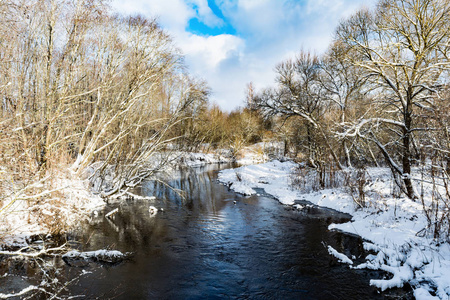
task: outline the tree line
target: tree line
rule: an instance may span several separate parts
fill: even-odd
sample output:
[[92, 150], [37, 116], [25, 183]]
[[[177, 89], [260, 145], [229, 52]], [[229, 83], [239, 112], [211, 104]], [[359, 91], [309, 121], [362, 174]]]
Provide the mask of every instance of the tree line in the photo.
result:
[[0, 95], [1, 99], [0, 120], [0, 163], [4, 176], [2, 183], [4, 191], [19, 190], [27, 186], [27, 182], [43, 178], [62, 166], [70, 165], [73, 172], [80, 175], [94, 162], [103, 162], [96, 172], [102, 173], [109, 165], [115, 168], [114, 187], [108, 192], [113, 192], [124, 185], [135, 184], [153, 171], [146, 167], [149, 157], [177, 137], [173, 135], [173, 127], [194, 114], [197, 107], [207, 100], [209, 90], [205, 83], [189, 74], [183, 62], [183, 56], [170, 37], [155, 21], [141, 16], [126, 17], [112, 13], [105, 0], [19, 0], [0, 2]]
[[[196, 136], [203, 140], [224, 146], [242, 145], [265, 140], [277, 140], [284, 143], [284, 154], [304, 163], [319, 174], [321, 187], [325, 187], [325, 174], [340, 170], [355, 170], [357, 174], [363, 174], [362, 170], [369, 166], [390, 167], [397, 189], [412, 200], [421, 200], [430, 225], [429, 229], [436, 238], [443, 230], [446, 236], [450, 237], [450, 133], [450, 87], [449, 83], [450, 27], [450, 0], [379, 0], [373, 9], [363, 8], [338, 24], [328, 49], [321, 55], [301, 49], [296, 56], [282, 61], [275, 67], [276, 85], [256, 90], [252, 84], [248, 84], [245, 107], [228, 114], [215, 107], [203, 109], [195, 124], [197, 131]], [[431, 196], [431, 204], [424, 199], [427, 193]], [[431, 190], [425, 191], [424, 183], [431, 185]]]
[[386, 163], [402, 181], [401, 186], [405, 194], [412, 199], [417, 198], [411, 176], [411, 168], [425, 159], [432, 159], [446, 171], [450, 169], [448, 130], [448, 90], [448, 77], [450, 37], [450, 2], [443, 0], [381, 0], [373, 10], [362, 9], [338, 25], [334, 39], [325, 54], [319, 56], [307, 51], [302, 51], [294, 58], [283, 61], [276, 66], [277, 87], [264, 89], [255, 96], [254, 107], [267, 116], [296, 117], [305, 137], [308, 163], [313, 167], [328, 162], [331, 157], [338, 168]]
[[[436, 237], [443, 228], [449, 237], [449, 211], [450, 137], [449, 133], [450, 109], [449, 62], [450, 48], [450, 0], [380, 0], [373, 9], [362, 8], [337, 26], [333, 40], [324, 55], [317, 55], [309, 51], [302, 50], [294, 57], [281, 62], [275, 67], [277, 86], [262, 89], [253, 95], [252, 108], [267, 118], [278, 118], [279, 122], [290, 124], [290, 129], [285, 137], [286, 143], [291, 143], [295, 154], [319, 171], [331, 166], [337, 169], [372, 166], [389, 166], [397, 185], [403, 194], [414, 200], [423, 199], [424, 194], [423, 185], [425, 181], [432, 184], [432, 203], [424, 203], [424, 210]], [[413, 168], [421, 168], [421, 178], [414, 177]]]
[[116, 192], [124, 186], [134, 186], [157, 170], [167, 159], [161, 156], [156, 164], [151, 158], [167, 151], [167, 146], [193, 151], [203, 148], [231, 148], [235, 156], [244, 145], [274, 139], [284, 142], [284, 153], [307, 163], [309, 167], [319, 171], [384, 165], [390, 168], [399, 189], [412, 200], [422, 198], [419, 181], [413, 177], [413, 168], [427, 166], [435, 191], [435, 208], [429, 210], [430, 219], [437, 218], [435, 211], [448, 212], [438, 218], [449, 218], [449, 200], [448, 176], [450, 172], [449, 97], [450, 0], [380, 0], [374, 9], [362, 9], [338, 24], [333, 40], [324, 54], [318, 55], [302, 49], [295, 57], [280, 62], [275, 68], [276, 86], [256, 90], [252, 83], [248, 85], [245, 107], [229, 113], [224, 112], [217, 106], [208, 104], [209, 89], [206, 83], [190, 75], [183, 61], [183, 56], [170, 37], [154, 20], [139, 16], [126, 17], [112, 13], [105, 0], [15, 0], [0, 2], [0, 140], [1, 201], [38, 186], [33, 183], [45, 180], [66, 165], [78, 176], [83, 176], [93, 163], [97, 163], [93, 176], [113, 174], [113, 184], [103, 191], [105, 196]]

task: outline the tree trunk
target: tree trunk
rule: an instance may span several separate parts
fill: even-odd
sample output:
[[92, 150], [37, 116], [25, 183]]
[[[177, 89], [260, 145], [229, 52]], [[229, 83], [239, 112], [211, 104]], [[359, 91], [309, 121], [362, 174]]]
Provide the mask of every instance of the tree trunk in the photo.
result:
[[285, 137], [284, 142], [284, 151], [283, 155], [286, 157], [288, 154], [288, 146], [289, 148], [288, 143], [288, 139], [289, 138]]
[[308, 153], [308, 162], [312, 168], [317, 168], [317, 166], [315, 162], [315, 155], [314, 140], [311, 125], [308, 121], [306, 125], [307, 133]]
[[449, 177], [450, 175], [450, 155], [447, 155], [446, 164], [446, 176]]
[[417, 195], [415, 193], [412, 180], [411, 169], [411, 131], [410, 131], [412, 123], [412, 100], [408, 99], [406, 109], [404, 115], [405, 126], [403, 130], [403, 142], [402, 165], [403, 173], [402, 175], [408, 197], [413, 200], [417, 199]]
[[[346, 140], [344, 139], [342, 143], [342, 145], [345, 157], [345, 161], [346, 165], [348, 168], [352, 168], [351, 160], [350, 156], [350, 152], [347, 146]], [[348, 95], [345, 99], [345, 102], [343, 106], [341, 106], [341, 124], [344, 124], [346, 120], [346, 110], [348, 99]]]
[[352, 165], [350, 155], [350, 150], [348, 149], [346, 141], [344, 139], [343, 144], [343, 148], [345, 156], [346, 164], [346, 165], [348, 168], [352, 168]]

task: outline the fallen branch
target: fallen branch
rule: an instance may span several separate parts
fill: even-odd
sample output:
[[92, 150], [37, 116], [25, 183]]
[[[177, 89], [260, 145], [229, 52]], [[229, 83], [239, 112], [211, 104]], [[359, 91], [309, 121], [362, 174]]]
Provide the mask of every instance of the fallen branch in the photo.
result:
[[125, 199], [129, 198], [137, 200], [156, 200], [156, 197], [154, 196], [141, 196], [127, 191], [123, 191], [123, 192], [110, 196], [110, 198], [114, 199], [118, 199], [120, 200], [125, 198]]
[[38, 290], [41, 291], [45, 292], [45, 290], [37, 286], [30, 286], [26, 288], [17, 293], [7, 294], [0, 293], [0, 299], [5, 299], [22, 296], [32, 291]]
[[[42, 248], [41, 250], [37, 251], [33, 248], [29, 246], [24, 247], [16, 251], [0, 251], [0, 255], [16, 256], [20, 256], [34, 258], [39, 257], [44, 255], [48, 255], [52, 252], [57, 252], [65, 250], [67, 250], [66, 245], [66, 244], [63, 245], [58, 247], [52, 248]], [[22, 252], [29, 249], [34, 250], [34, 251], [30, 253], [26, 252]]]
[[119, 211], [117, 207], [116, 209], [115, 209], [111, 211], [105, 215], [106, 218], [110, 218], [114, 216]]

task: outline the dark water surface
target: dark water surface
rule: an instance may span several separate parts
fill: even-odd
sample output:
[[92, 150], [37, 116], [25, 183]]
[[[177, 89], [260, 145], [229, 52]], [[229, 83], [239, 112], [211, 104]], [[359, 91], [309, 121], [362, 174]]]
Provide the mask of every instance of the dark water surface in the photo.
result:
[[[143, 195], [157, 196], [156, 200], [129, 200], [118, 203], [111, 203], [106, 212], [118, 206], [119, 212], [113, 220], [107, 220], [102, 215], [94, 218], [78, 238], [80, 250], [94, 250], [107, 248], [134, 253], [131, 260], [112, 266], [93, 263], [77, 267], [66, 267], [67, 276], [81, 271], [93, 273], [82, 276], [77, 284], [71, 285], [71, 293], [89, 299], [95, 298], [134, 299], [360, 299], [380, 299], [384, 297], [368, 284], [370, 279], [381, 275], [374, 272], [352, 270], [336, 262], [328, 253], [325, 245], [331, 245], [338, 251], [359, 256], [363, 255], [360, 238], [326, 230], [328, 223], [348, 220], [348, 215], [313, 209], [306, 213], [292, 210], [267, 196], [243, 197], [232, 192], [215, 180], [217, 171], [204, 169], [182, 171], [169, 184], [185, 192], [185, 200], [162, 183], [148, 181], [137, 191]], [[150, 204], [165, 210], [153, 216], [148, 211]]]

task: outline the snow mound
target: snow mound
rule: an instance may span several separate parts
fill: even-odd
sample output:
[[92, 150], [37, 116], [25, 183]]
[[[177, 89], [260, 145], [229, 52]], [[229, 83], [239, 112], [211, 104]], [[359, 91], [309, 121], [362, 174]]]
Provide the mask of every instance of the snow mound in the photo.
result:
[[229, 186], [232, 190], [245, 195], [249, 195], [256, 194], [254, 188], [263, 188], [268, 193], [276, 197], [284, 204], [294, 204], [294, 200], [296, 199], [296, 194], [290, 186], [290, 175], [296, 164], [292, 162], [281, 162], [276, 160], [271, 162], [255, 165], [244, 166], [239, 168], [223, 170], [219, 174], [219, 181]]
[[[78, 179], [66, 172], [67, 173], [56, 173], [52, 179], [52, 186], [44, 182], [38, 185], [37, 184], [31, 185], [42, 189], [37, 196], [24, 189], [23, 194], [14, 194], [13, 197], [7, 198], [3, 207], [0, 207], [0, 242], [9, 247], [20, 247], [27, 246], [29, 238], [35, 235], [47, 235], [50, 231], [49, 227], [60, 226], [62, 232], [68, 228], [73, 228], [79, 225], [81, 221], [87, 219], [92, 212], [107, 205], [103, 199], [97, 195], [93, 195], [89, 190], [89, 181]], [[36, 200], [39, 195], [44, 195], [37, 201], [23, 201], [29, 197]]]

